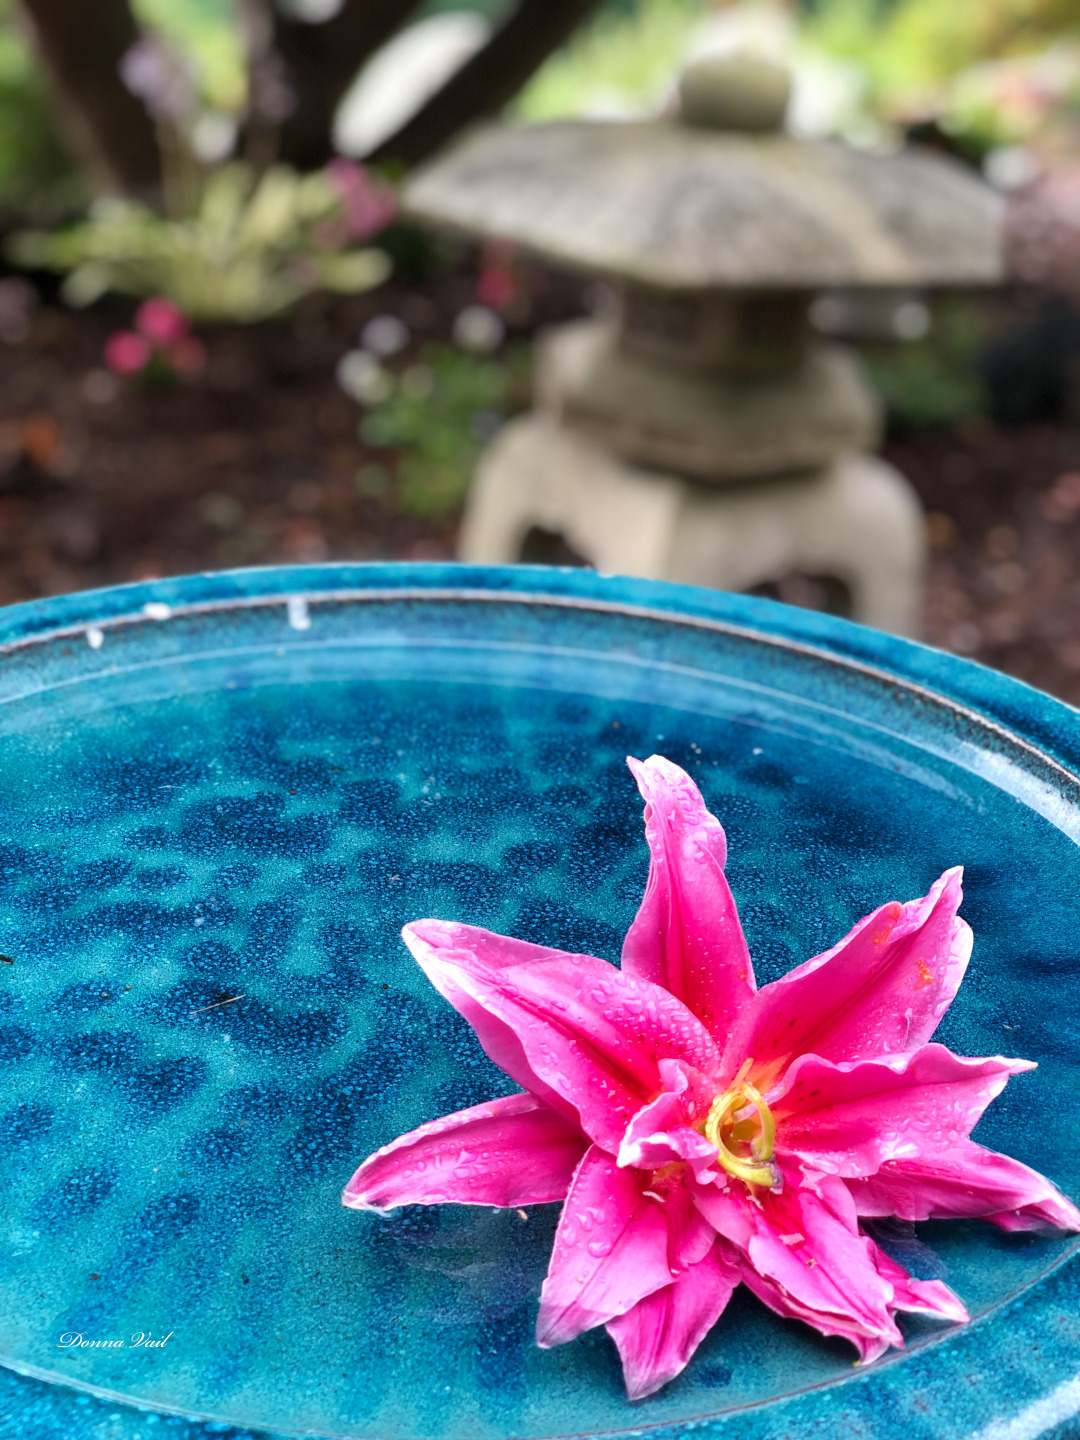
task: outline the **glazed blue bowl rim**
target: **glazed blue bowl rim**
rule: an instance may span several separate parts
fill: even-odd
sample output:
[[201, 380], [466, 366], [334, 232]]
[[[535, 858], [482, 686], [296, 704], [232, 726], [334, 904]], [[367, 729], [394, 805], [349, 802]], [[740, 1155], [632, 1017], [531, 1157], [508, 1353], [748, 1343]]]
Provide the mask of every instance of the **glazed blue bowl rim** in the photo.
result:
[[[1080, 711], [1012, 677], [908, 639], [878, 631], [838, 618], [760, 598], [571, 568], [535, 566], [474, 566], [449, 562], [349, 562], [205, 572], [79, 592], [0, 607], [0, 655], [11, 656], [42, 643], [73, 639], [98, 648], [110, 631], [187, 616], [301, 602], [426, 602], [531, 604], [683, 625], [825, 662], [938, 708], [1024, 754], [1080, 806]], [[941, 1346], [935, 1339], [900, 1365], [869, 1368], [838, 1387], [832, 1381], [750, 1407], [756, 1440], [777, 1440], [823, 1422], [813, 1403], [826, 1393], [840, 1401], [827, 1423], [840, 1428], [860, 1418], [858, 1409], [845, 1407], [843, 1394], [875, 1386], [882, 1407], [911, 1392]], [[1076, 1270], [1080, 1238], [1028, 1288], [963, 1329], [971, 1365], [1005, 1359], [1001, 1327], [1012, 1311], [1021, 1325], [1069, 1313], [1072, 1299], [1061, 1280]], [[1037, 1440], [1080, 1411], [1080, 1377], [1059, 1384], [1047, 1374], [1042, 1394], [1013, 1418], [971, 1431], [972, 1440]], [[189, 1410], [180, 1412], [26, 1367], [12, 1366], [25, 1380], [80, 1393], [87, 1400], [135, 1414], [188, 1419], [199, 1437], [222, 1433], [222, 1423]], [[620, 1428], [611, 1434], [652, 1436], [721, 1435], [747, 1411], [721, 1412], [698, 1419]], [[1055, 1373], [1080, 1376], [1080, 1340], [1061, 1335]], [[991, 1327], [998, 1332], [991, 1357], [972, 1354]], [[244, 1429], [243, 1440], [300, 1433]], [[875, 1435], [899, 1433], [901, 1414], [896, 1425], [884, 1420]], [[957, 1355], [948, 1366], [953, 1384], [960, 1376]]]
[[30, 600], [0, 608], [0, 652], [71, 633], [167, 617], [157, 606], [188, 613], [287, 603], [289, 599], [462, 600], [546, 603], [688, 624], [819, 657], [917, 691], [951, 710], [965, 710], [1005, 728], [1011, 741], [1030, 751], [1033, 746], [1068, 769], [1080, 763], [1080, 710], [1002, 672], [915, 641], [822, 613], [753, 596], [579, 569], [531, 564], [480, 566], [450, 562], [342, 562], [202, 572]]
[[1052, 766], [1066, 785], [1080, 787], [1080, 710], [1015, 678], [916, 641], [872, 629], [841, 618], [761, 598], [665, 582], [598, 573], [580, 568], [531, 565], [478, 566], [452, 562], [345, 562], [205, 572], [83, 591], [0, 607], [0, 655], [49, 639], [84, 637], [90, 628], [102, 630], [186, 614], [278, 604], [301, 598], [308, 603], [346, 599], [537, 603], [686, 624], [823, 660], [905, 690], [999, 733], [1000, 738]]

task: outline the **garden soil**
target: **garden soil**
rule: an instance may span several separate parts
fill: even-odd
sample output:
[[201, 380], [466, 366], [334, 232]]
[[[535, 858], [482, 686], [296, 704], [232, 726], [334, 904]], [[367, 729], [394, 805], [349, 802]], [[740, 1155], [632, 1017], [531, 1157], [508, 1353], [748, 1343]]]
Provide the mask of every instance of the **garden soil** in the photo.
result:
[[[47, 302], [34, 312], [26, 333], [0, 341], [0, 604], [101, 585], [213, 568], [326, 560], [443, 559], [454, 554], [456, 516], [418, 518], [405, 512], [393, 481], [394, 455], [369, 450], [357, 436], [361, 410], [335, 384], [334, 367], [371, 315], [385, 310], [405, 317], [416, 343], [448, 336], [453, 314], [472, 298], [466, 283], [433, 292], [390, 288], [355, 301], [315, 300], [287, 321], [201, 334], [208, 348], [209, 366], [195, 379], [154, 387], [118, 380], [101, 367], [108, 332], [130, 322], [132, 306], [117, 302], [79, 314]], [[1020, 677], [1080, 705], [1080, 424], [1031, 423], [1007, 428], [979, 419], [958, 429], [913, 431], [888, 443], [886, 456], [910, 478], [926, 507], [931, 556], [922, 638]], [[781, 598], [813, 601], [816, 587], [795, 577], [780, 587]], [[533, 322], [571, 313], [579, 298], [561, 294]]]

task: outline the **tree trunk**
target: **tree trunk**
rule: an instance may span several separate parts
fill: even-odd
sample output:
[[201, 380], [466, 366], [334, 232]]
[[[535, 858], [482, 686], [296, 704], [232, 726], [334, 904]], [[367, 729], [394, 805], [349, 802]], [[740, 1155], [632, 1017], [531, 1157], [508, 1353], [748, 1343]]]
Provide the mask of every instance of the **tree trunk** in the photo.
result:
[[599, 4], [599, 0], [523, 0], [493, 36], [399, 131], [381, 144], [370, 160], [396, 160], [410, 165], [426, 158], [466, 125], [479, 118], [498, 112], [511, 100], [549, 55], [568, 39], [572, 32]]
[[274, 45], [285, 64], [287, 80], [294, 92], [296, 106], [281, 126], [280, 157], [300, 169], [315, 169], [332, 157], [332, 126], [336, 108], [364, 62], [396, 32], [418, 6], [421, 0], [346, 0], [342, 8], [333, 18], [322, 23], [307, 23], [278, 14], [275, 19]]
[[160, 182], [160, 162], [154, 126], [140, 100], [125, 87], [120, 75], [121, 59], [139, 37], [127, 0], [20, 0], [40, 57], [52, 81], [61, 133], [99, 190], [154, 191]]

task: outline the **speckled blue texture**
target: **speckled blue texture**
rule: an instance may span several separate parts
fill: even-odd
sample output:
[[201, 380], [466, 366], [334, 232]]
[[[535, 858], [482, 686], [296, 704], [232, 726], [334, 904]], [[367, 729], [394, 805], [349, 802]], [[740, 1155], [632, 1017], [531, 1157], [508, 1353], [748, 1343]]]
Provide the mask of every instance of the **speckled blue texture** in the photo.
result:
[[[875, 903], [920, 895], [944, 867], [963, 862], [976, 958], [939, 1036], [964, 1054], [1018, 1053], [1041, 1062], [995, 1102], [976, 1136], [1044, 1170], [1074, 1199], [1080, 1192], [1080, 716], [1066, 706], [980, 667], [832, 619], [745, 598], [566, 571], [435, 566], [332, 566], [191, 577], [0, 610], [0, 952], [0, 1048], [6, 1081], [0, 1103], [0, 1428], [1, 1440], [198, 1440], [301, 1433], [371, 1440], [501, 1440], [628, 1431], [763, 1440], [1016, 1440], [1072, 1435], [1080, 1397], [1080, 1259], [1074, 1238], [1007, 1236], [976, 1223], [923, 1225], [916, 1264], [945, 1273], [977, 1318], [963, 1330], [912, 1322], [909, 1351], [857, 1372], [849, 1350], [739, 1295], [680, 1380], [637, 1406], [624, 1400], [614, 1349], [601, 1331], [549, 1353], [531, 1343], [536, 1303], [555, 1221], [554, 1206], [520, 1215], [446, 1206], [382, 1219], [341, 1209], [340, 1186], [370, 1149], [424, 1120], [508, 1089], [464, 1025], [429, 987], [397, 937], [404, 920], [436, 914], [615, 959], [647, 873], [638, 796], [622, 758], [659, 750], [689, 769], [730, 834], [730, 876], [762, 982], [830, 944]], [[124, 1348], [59, 1348], [68, 1331]], [[165, 1348], [132, 1348], [131, 1335], [149, 1331]]]

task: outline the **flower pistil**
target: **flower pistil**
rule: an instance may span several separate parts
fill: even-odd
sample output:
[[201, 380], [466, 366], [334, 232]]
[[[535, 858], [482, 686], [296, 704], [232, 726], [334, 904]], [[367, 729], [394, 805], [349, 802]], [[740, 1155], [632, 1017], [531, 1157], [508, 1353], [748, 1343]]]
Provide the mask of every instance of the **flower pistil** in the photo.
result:
[[730, 1086], [713, 1100], [702, 1128], [703, 1135], [716, 1147], [719, 1162], [727, 1173], [748, 1184], [776, 1188], [780, 1182], [779, 1170], [773, 1162], [775, 1143], [775, 1122], [768, 1105], [756, 1087], [744, 1078], [753, 1063], [749, 1059], [741, 1068]]

